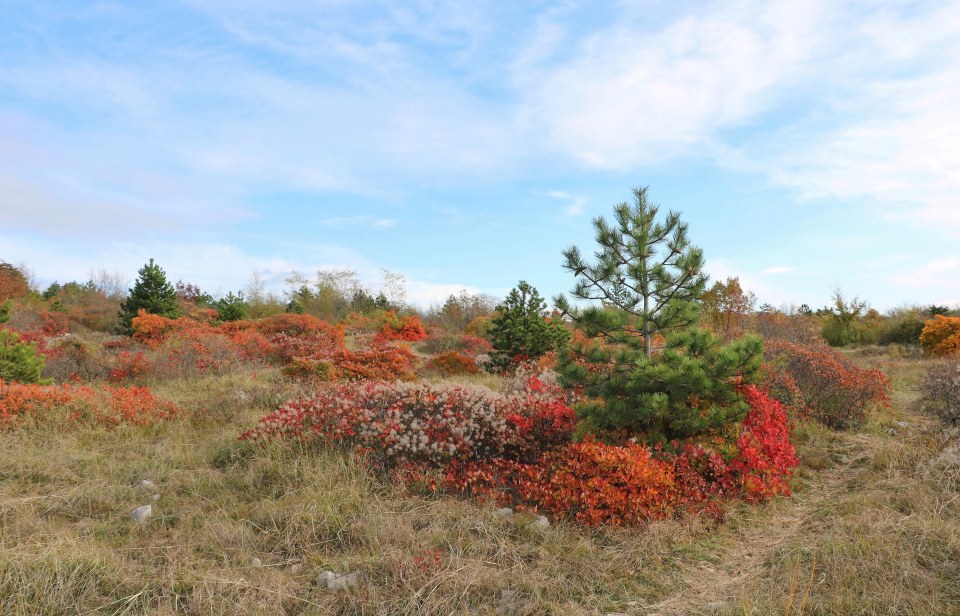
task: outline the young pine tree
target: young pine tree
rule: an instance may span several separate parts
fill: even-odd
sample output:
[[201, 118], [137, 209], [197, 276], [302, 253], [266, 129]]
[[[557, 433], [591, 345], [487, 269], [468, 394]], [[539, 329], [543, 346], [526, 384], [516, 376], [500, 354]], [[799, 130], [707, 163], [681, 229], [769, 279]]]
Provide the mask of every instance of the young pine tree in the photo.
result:
[[496, 316], [490, 321], [489, 336], [494, 349], [492, 356], [492, 364], [499, 369], [508, 369], [517, 358], [534, 359], [542, 356], [548, 352], [562, 348], [569, 338], [569, 333], [558, 320], [547, 320], [546, 302], [542, 299], [537, 290], [524, 281], [520, 281], [517, 287], [510, 291], [504, 302], [496, 307]]
[[218, 312], [218, 317], [221, 322], [236, 321], [246, 318], [248, 311], [248, 306], [242, 291], [235, 295], [232, 291], [225, 296], [213, 302], [213, 308]]
[[10, 382], [47, 384], [51, 382], [49, 379], [45, 380], [41, 376], [44, 365], [44, 359], [42, 355], [37, 355], [35, 347], [31, 344], [21, 341], [18, 334], [9, 330], [0, 330], [0, 380]]
[[170, 318], [176, 318], [180, 316], [180, 310], [176, 291], [173, 285], [167, 281], [165, 272], [152, 259], [138, 271], [138, 277], [126, 300], [121, 305], [120, 315], [122, 331], [127, 334], [133, 333], [131, 323], [140, 310]]
[[615, 207], [613, 225], [602, 218], [594, 219], [598, 247], [596, 263], [588, 264], [575, 246], [564, 251], [565, 267], [578, 279], [572, 295], [581, 300], [600, 300], [600, 305], [575, 310], [562, 295], [555, 300], [558, 308], [570, 315], [583, 335], [584, 342], [573, 345], [571, 352], [561, 355], [560, 370], [565, 385], [582, 387], [583, 401], [577, 407], [582, 432], [598, 433], [612, 439], [633, 438], [654, 442], [718, 431], [742, 418], [747, 406], [737, 393], [736, 383], [754, 378], [761, 362], [762, 342], [756, 337], [742, 338], [724, 346], [715, 334], [698, 326], [698, 302], [705, 288], [702, 251], [688, 243], [687, 225], [672, 211], [660, 223], [658, 206], [649, 204], [645, 188], [634, 190], [634, 206], [623, 203]]

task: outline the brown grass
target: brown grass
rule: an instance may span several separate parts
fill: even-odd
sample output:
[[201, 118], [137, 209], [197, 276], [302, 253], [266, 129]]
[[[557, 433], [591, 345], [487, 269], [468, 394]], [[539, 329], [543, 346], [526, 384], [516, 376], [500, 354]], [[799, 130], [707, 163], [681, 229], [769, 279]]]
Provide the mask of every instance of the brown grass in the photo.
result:
[[[538, 530], [528, 515], [499, 518], [491, 507], [460, 500], [411, 495], [373, 480], [356, 461], [337, 451], [306, 451], [289, 444], [257, 449], [235, 441], [237, 434], [298, 389], [266, 373], [158, 386], [159, 395], [204, 412], [153, 427], [65, 432], [24, 431], [0, 434], [0, 614], [817, 614], [960, 614], [960, 445], [933, 422], [914, 414], [912, 389], [923, 360], [872, 355], [857, 360], [884, 365], [897, 387], [893, 409], [880, 411], [860, 433], [838, 434], [808, 423], [797, 428], [801, 464], [794, 497], [759, 507], [735, 505], [719, 528], [698, 520], [656, 523], [646, 529], [589, 531], [561, 524]], [[361, 572], [357, 587], [339, 594], [319, 587], [316, 576], [324, 570]], [[158, 485], [153, 519], [140, 526], [128, 514], [152, 496], [135, 484], [146, 477]], [[442, 556], [436, 568], [428, 556], [436, 551]]]

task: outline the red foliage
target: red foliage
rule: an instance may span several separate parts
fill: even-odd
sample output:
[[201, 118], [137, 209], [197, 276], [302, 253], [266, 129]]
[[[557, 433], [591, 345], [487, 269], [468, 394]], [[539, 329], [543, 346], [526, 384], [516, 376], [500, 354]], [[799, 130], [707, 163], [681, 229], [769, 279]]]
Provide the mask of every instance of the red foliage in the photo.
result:
[[129, 351], [121, 351], [117, 354], [116, 361], [116, 367], [107, 374], [110, 381], [122, 381], [130, 379], [135, 379], [146, 375], [153, 367], [152, 363], [142, 351], [133, 352]]
[[666, 461], [654, 458], [649, 447], [630, 443], [619, 447], [588, 440], [570, 445], [552, 457], [533, 480], [519, 481], [518, 492], [524, 500], [535, 502], [538, 508], [568, 515], [586, 525], [611, 524], [615, 525], [636, 524], [665, 517], [673, 513], [680, 490], [676, 483], [673, 465]]
[[483, 338], [467, 334], [460, 336], [459, 345], [459, 350], [466, 355], [474, 356], [483, 354], [487, 354], [493, 351], [492, 343]]
[[415, 315], [406, 315], [400, 318], [394, 311], [388, 311], [384, 314], [382, 329], [380, 333], [386, 340], [400, 340], [410, 342], [414, 342], [428, 338], [428, 335], [421, 322], [419, 316]]
[[30, 385], [4, 382], [0, 379], [0, 430], [36, 425], [68, 425], [73, 424], [113, 426], [121, 423], [143, 425], [172, 417], [184, 411], [173, 404], [155, 398], [149, 389], [140, 387], [124, 388], [104, 387], [98, 390], [87, 387], [67, 385], [57, 386]]
[[793, 470], [798, 463], [794, 448], [789, 438], [791, 426], [781, 403], [750, 385], [740, 389], [750, 407], [744, 419], [742, 432], [737, 442], [738, 453], [731, 462], [730, 467], [738, 472], [745, 497], [751, 501], [761, 501], [773, 496], [790, 494], [790, 480]]
[[343, 349], [335, 355], [334, 360], [338, 373], [349, 379], [360, 379], [390, 381], [411, 381], [416, 379], [415, 369], [417, 360], [413, 353], [408, 348], [396, 346], [376, 340], [367, 348], [352, 350]]
[[741, 496], [752, 502], [790, 493], [789, 481], [798, 462], [789, 439], [790, 425], [781, 405], [751, 385], [741, 389], [750, 409], [727, 456], [690, 442], [672, 453], [631, 443], [617, 447], [592, 440], [569, 443], [577, 419], [565, 400], [552, 395], [560, 389], [535, 377], [527, 377], [521, 392], [498, 394], [485, 389], [427, 385], [362, 383], [334, 388], [312, 400], [291, 401], [263, 419], [241, 439], [288, 438], [346, 444], [369, 454], [379, 468], [389, 470], [400, 481], [493, 500], [505, 504], [544, 511], [589, 525], [610, 524], [639, 524], [685, 511], [718, 513], [720, 499]]
[[767, 361], [762, 372], [761, 383], [797, 417], [809, 416], [834, 429], [845, 429], [864, 420], [872, 403], [889, 404], [889, 380], [881, 370], [865, 370], [856, 366], [839, 352], [829, 348], [809, 348], [781, 341], [766, 341], [765, 352]]
[[531, 392], [527, 396], [498, 394], [485, 388], [405, 383], [377, 383], [367, 381], [333, 388], [310, 400], [292, 401], [259, 421], [258, 426], [241, 435], [243, 439], [260, 439], [281, 437], [329, 442], [342, 441], [371, 453], [387, 468], [409, 463], [422, 463], [438, 469], [452, 461], [487, 460], [504, 456], [531, 460], [556, 445], [569, 441], [575, 420], [572, 410], [556, 400], [546, 401]]
[[457, 351], [447, 351], [434, 356], [424, 365], [424, 369], [442, 376], [449, 376], [469, 374], [477, 374], [480, 370], [476, 363], [472, 358]]

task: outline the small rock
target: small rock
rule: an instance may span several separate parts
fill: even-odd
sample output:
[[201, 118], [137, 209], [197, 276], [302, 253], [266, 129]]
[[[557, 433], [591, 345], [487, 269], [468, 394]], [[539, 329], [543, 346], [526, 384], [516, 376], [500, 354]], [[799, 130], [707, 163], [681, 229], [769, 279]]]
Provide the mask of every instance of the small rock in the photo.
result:
[[301, 563], [296, 563], [292, 565], [291, 564], [290, 571], [292, 574], [296, 574], [300, 573], [303, 569], [303, 564]]
[[160, 494], [156, 493], [151, 496], [151, 500], [155, 502], [159, 500], [160, 496]]
[[318, 577], [318, 583], [321, 587], [325, 588], [329, 587], [330, 581], [336, 578], [338, 575], [331, 571], [323, 571]]
[[512, 602], [514, 601], [517, 595], [517, 590], [513, 589], [503, 589], [501, 592], [501, 601], [505, 603]]
[[152, 505], [149, 504], [138, 507], [132, 511], [131, 515], [134, 520], [141, 523], [145, 523], [149, 519], [152, 514]]
[[547, 517], [539, 514], [533, 524], [536, 528], [546, 528], [550, 527], [550, 523]]
[[888, 434], [892, 436], [896, 436], [897, 434], [897, 430], [893, 428], [891, 428], [888, 430]]
[[251, 561], [250, 566], [253, 568], [257, 568], [262, 567], [262, 563], [261, 559], [254, 557]]
[[144, 490], [151, 491], [156, 489], [156, 485], [152, 480], [144, 479], [139, 482], [139, 487]]
[[895, 424], [901, 429], [909, 427], [909, 423], [905, 421], [899, 421]]
[[353, 586], [356, 586], [357, 582], [360, 578], [360, 574], [355, 572], [336, 576], [332, 579], [327, 581], [327, 587], [331, 590], [345, 590]]
[[505, 507], [496, 510], [495, 513], [497, 516], [504, 517], [509, 517], [513, 515], [513, 508]]

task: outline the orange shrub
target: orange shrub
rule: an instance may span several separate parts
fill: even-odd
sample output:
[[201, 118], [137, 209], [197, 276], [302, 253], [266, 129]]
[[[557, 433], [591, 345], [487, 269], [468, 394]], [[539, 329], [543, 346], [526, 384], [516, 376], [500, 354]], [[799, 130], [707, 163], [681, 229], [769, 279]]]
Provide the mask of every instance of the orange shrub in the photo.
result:
[[393, 311], [386, 311], [383, 316], [383, 323], [381, 333], [383, 337], [389, 340], [400, 340], [410, 342], [414, 342], [426, 339], [428, 335], [417, 315], [408, 315], [400, 317]]
[[767, 341], [765, 347], [766, 362], [761, 372], [761, 383], [797, 417], [811, 417], [833, 429], [846, 429], [865, 420], [870, 404], [889, 404], [889, 380], [881, 370], [861, 370], [841, 353], [828, 347], [814, 349], [781, 341]]
[[184, 411], [174, 404], [157, 399], [149, 389], [140, 387], [123, 388], [103, 387], [96, 390], [89, 387], [67, 385], [57, 386], [30, 385], [4, 382], [0, 379], [0, 431], [21, 427], [48, 425], [97, 425], [111, 427], [122, 423], [143, 425], [172, 417]]
[[519, 484], [520, 495], [547, 510], [565, 512], [581, 523], [590, 526], [605, 524], [619, 525], [640, 523], [669, 516], [673, 513], [679, 493], [671, 463], [654, 458], [649, 447], [630, 443], [618, 447], [588, 440], [568, 446], [545, 465], [544, 470], [534, 481]]
[[936, 356], [947, 356], [960, 353], [960, 317], [950, 317], [937, 314], [934, 319], [926, 321], [920, 336], [920, 345], [930, 354]]
[[390, 381], [411, 381], [416, 379], [415, 369], [417, 361], [415, 356], [408, 348], [395, 346], [381, 341], [375, 341], [369, 348], [353, 350], [343, 349], [336, 354], [334, 361], [338, 374], [349, 379], [360, 379]]
[[468, 374], [476, 374], [480, 371], [476, 363], [472, 358], [467, 356], [460, 352], [451, 350], [434, 356], [424, 365], [424, 370], [443, 376], [450, 376]]

